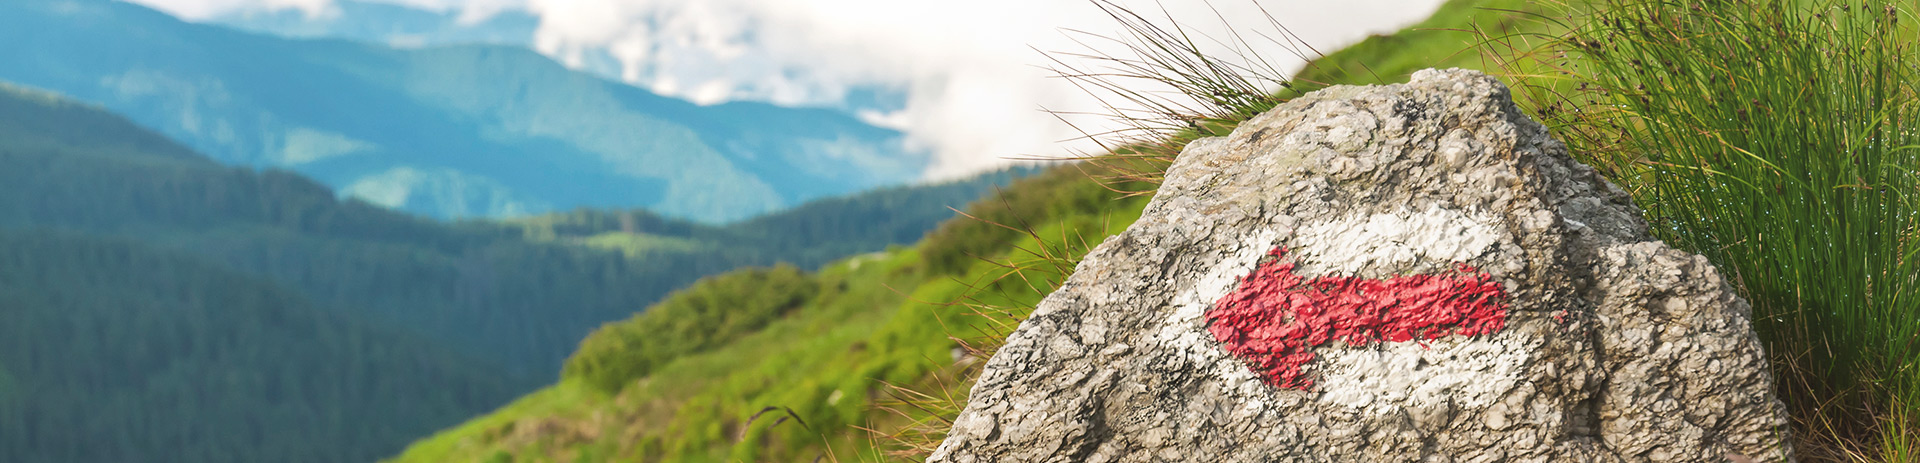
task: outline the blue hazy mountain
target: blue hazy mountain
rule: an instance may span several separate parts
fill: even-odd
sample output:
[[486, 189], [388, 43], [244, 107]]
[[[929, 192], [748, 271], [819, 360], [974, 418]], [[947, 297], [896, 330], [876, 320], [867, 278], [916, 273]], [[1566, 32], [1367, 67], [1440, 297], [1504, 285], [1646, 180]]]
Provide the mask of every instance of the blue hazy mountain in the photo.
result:
[[343, 193], [381, 205], [438, 217], [513, 216], [584, 207], [645, 208], [670, 216], [724, 222], [790, 206], [806, 200], [914, 180], [929, 162], [924, 154], [903, 151], [899, 132], [868, 125], [835, 110], [787, 108], [753, 102], [700, 106], [572, 70], [523, 47], [481, 44], [401, 49], [366, 42], [290, 39], [186, 22], [140, 6], [104, 0], [8, 0], [0, 3], [0, 41], [0, 79], [56, 91], [109, 108], [228, 165], [284, 168], [313, 177]]
[[[505, 9], [481, 18], [463, 18], [459, 11], [433, 11], [401, 5], [355, 0], [335, 0], [329, 10], [316, 15], [294, 8], [268, 9], [238, 9], [209, 18], [205, 22], [263, 34], [305, 39], [328, 38], [387, 45], [401, 48], [485, 44], [533, 48], [540, 21], [538, 17], [521, 10]], [[893, 112], [905, 107], [906, 93], [904, 89], [883, 85], [859, 85], [848, 88], [840, 100], [821, 103], [848, 113], [864, 111]], [[615, 80], [621, 79], [622, 64], [605, 49], [582, 49], [573, 56], [577, 70]]]
[[481, 44], [506, 45], [531, 48], [540, 19], [520, 10], [505, 10], [475, 21], [463, 21], [458, 12], [425, 10], [401, 5], [347, 0], [339, 0], [324, 14], [311, 14], [301, 9], [238, 9], [210, 18], [208, 22], [257, 33], [293, 38], [332, 38], [386, 44], [401, 48]]

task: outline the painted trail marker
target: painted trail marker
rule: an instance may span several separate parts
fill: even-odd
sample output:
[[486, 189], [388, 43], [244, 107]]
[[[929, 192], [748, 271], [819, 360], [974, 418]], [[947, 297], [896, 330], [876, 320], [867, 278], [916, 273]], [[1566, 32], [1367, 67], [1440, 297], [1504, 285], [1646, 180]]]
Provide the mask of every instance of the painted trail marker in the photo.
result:
[[1294, 272], [1297, 264], [1287, 260], [1284, 250], [1276, 247], [1251, 274], [1241, 279], [1234, 290], [1217, 301], [1214, 309], [1207, 312], [1208, 330], [1229, 351], [1262, 374], [1268, 385], [1307, 391], [1313, 384], [1303, 371], [1303, 366], [1315, 358], [1314, 348], [1338, 342], [1355, 348], [1385, 342], [1429, 341], [1449, 336], [1471, 336], [1494, 333], [1503, 328], [1507, 317], [1506, 292], [1491, 276], [1464, 264], [1457, 264], [1453, 274], [1400, 276], [1382, 279], [1341, 276], [1304, 277]]
[[1231, 135], [1189, 143], [1139, 220], [1089, 253], [1062, 287], [1044, 299], [989, 361], [932, 462], [1492, 462], [1725, 462], [1735, 455], [1770, 463], [1790, 460], [1784, 408], [1771, 394], [1771, 379], [1745, 303], [1704, 259], [1654, 241], [1627, 195], [1578, 162], [1513, 104], [1499, 81], [1475, 72], [1426, 70], [1404, 85], [1329, 88], [1302, 97], [1239, 125]]

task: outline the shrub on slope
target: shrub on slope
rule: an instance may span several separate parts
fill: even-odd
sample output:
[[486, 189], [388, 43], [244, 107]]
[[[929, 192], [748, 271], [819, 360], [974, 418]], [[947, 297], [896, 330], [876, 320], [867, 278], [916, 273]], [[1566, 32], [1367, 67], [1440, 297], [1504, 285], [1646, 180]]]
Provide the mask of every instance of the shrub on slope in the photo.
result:
[[671, 294], [661, 302], [625, 321], [609, 323], [588, 336], [566, 363], [562, 379], [577, 379], [609, 393], [616, 393], [628, 383], [646, 376], [659, 366], [677, 357], [713, 349], [759, 329], [809, 300], [818, 292], [816, 282], [793, 266], [739, 270], [701, 280], [690, 287]]

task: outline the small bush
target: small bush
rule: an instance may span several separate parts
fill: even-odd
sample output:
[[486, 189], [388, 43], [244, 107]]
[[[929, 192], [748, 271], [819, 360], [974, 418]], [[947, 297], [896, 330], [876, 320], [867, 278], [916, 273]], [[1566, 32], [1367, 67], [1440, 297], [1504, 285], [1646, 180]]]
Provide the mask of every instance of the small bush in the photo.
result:
[[[1026, 231], [1051, 218], [1098, 213], [1113, 210], [1128, 194], [1089, 180], [1084, 172], [1078, 169], [1063, 167], [1047, 170], [973, 202], [965, 209], [966, 218], [947, 221], [926, 236], [921, 244], [922, 254], [930, 270], [936, 273], [950, 275], [962, 273], [981, 259], [997, 256], [1027, 236]], [[1127, 186], [1150, 190], [1151, 185], [1128, 181]]]
[[789, 264], [776, 267], [740, 270], [701, 280], [690, 287], [676, 292], [631, 319], [605, 325], [583, 340], [580, 347], [564, 366], [562, 378], [578, 378], [603, 391], [614, 393], [677, 357], [713, 349], [752, 332], [812, 299], [819, 291], [818, 283], [810, 276]]

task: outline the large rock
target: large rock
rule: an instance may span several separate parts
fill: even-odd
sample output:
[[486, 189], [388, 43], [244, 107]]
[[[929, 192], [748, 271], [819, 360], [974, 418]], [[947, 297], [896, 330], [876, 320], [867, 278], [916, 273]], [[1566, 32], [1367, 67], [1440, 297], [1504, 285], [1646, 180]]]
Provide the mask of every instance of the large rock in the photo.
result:
[[1507, 89], [1490, 76], [1464, 70], [1427, 70], [1402, 85], [1331, 88], [1305, 96], [1245, 123], [1227, 137], [1198, 140], [1186, 148], [1141, 220], [1090, 253], [1063, 287], [1045, 299], [986, 366], [965, 408], [931, 462], [1598, 461], [1782, 461], [1790, 459], [1784, 408], [1771, 392], [1771, 379], [1745, 303], [1706, 260], [1654, 240], [1629, 197], [1582, 164], [1511, 103]]

